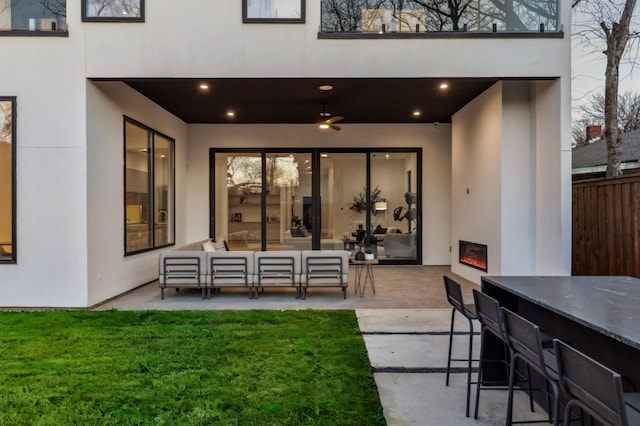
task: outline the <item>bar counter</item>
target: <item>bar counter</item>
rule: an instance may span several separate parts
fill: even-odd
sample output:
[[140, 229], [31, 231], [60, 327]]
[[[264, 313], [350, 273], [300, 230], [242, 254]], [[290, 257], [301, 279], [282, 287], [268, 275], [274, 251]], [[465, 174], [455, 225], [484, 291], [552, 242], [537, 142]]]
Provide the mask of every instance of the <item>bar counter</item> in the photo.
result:
[[631, 381], [640, 389], [640, 279], [630, 277], [586, 276], [545, 277], [541, 276], [484, 276], [482, 280], [482, 291], [498, 300], [500, 304], [539, 325], [544, 332], [568, 343], [618, 372]]

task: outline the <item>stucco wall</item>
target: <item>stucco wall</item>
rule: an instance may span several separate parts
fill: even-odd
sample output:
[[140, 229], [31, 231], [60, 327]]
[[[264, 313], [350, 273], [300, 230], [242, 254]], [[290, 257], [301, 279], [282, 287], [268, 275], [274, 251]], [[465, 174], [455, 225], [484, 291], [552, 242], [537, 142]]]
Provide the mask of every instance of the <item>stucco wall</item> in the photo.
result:
[[[87, 59], [87, 76], [92, 77], [252, 77], [461, 77], [473, 76], [546, 77], [569, 76], [570, 69], [564, 67], [570, 48], [569, 36], [565, 39], [385, 39], [363, 40], [321, 40], [317, 35], [320, 25], [320, 2], [307, 1], [306, 24], [242, 24], [241, 1], [226, 1], [195, 0], [178, 5], [169, 1], [155, 1], [147, 4], [145, 24], [86, 23]], [[561, 2], [563, 27], [570, 30], [570, 10], [568, 2]]]
[[570, 171], [563, 148], [568, 128], [553, 118], [553, 114], [561, 114], [560, 94], [564, 84], [559, 80], [546, 81], [518, 82], [507, 81], [496, 84], [454, 115], [452, 137], [452, 242], [451, 268], [453, 272], [478, 283], [483, 272], [458, 263], [458, 240], [465, 240], [488, 245], [488, 275], [570, 275], [570, 215], [571, 197], [565, 186], [570, 187]]
[[178, 245], [186, 243], [187, 214], [186, 196], [184, 188], [186, 180], [187, 125], [123, 84], [106, 82], [98, 83], [86, 82], [88, 106], [87, 114], [88, 228], [88, 268], [89, 306], [157, 278], [158, 272], [158, 250], [124, 257], [124, 215], [123, 210], [124, 196], [123, 157], [124, 153], [123, 138], [123, 115], [127, 116], [175, 140], [176, 187], [176, 236]]
[[87, 300], [86, 274], [87, 270], [86, 233], [86, 178], [85, 113], [86, 101], [84, 89], [83, 28], [77, 25], [80, 19], [80, 2], [69, 2], [69, 26], [75, 26], [76, 38], [20, 37], [3, 37], [0, 59], [0, 95], [17, 97], [16, 137], [15, 146], [17, 157], [17, 265], [0, 265], [0, 306], [58, 306], [71, 307], [86, 306]]

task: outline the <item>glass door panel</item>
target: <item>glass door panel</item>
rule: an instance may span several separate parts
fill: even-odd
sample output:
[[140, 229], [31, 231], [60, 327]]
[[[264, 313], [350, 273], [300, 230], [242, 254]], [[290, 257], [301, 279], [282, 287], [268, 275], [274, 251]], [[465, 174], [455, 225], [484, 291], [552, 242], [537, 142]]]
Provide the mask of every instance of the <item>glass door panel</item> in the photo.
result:
[[261, 250], [262, 246], [262, 179], [262, 155], [258, 153], [215, 153], [215, 180], [216, 184], [215, 193], [215, 236], [218, 240], [222, 239], [227, 241], [231, 250]]
[[378, 259], [383, 260], [415, 260], [417, 255], [417, 229], [418, 217], [416, 192], [417, 186], [417, 156], [415, 152], [376, 152], [371, 154], [371, 181], [372, 193], [377, 196], [372, 202], [371, 226], [372, 230], [372, 244], [374, 240], [378, 248]]
[[312, 248], [312, 176], [311, 153], [266, 153], [266, 176], [267, 188], [265, 209], [266, 242], [267, 250], [304, 250]]
[[366, 166], [367, 160], [366, 153], [321, 153], [320, 158], [321, 227], [321, 248], [337, 249], [344, 248], [353, 252], [359, 248], [359, 244], [366, 236], [367, 211], [366, 204]]

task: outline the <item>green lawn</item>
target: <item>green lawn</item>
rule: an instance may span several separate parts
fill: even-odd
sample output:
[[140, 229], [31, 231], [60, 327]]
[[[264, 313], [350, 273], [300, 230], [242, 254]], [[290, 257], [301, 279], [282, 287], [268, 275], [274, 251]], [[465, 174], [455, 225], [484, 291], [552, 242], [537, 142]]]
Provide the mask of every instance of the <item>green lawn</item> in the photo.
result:
[[0, 425], [371, 425], [384, 425], [385, 421], [364, 344], [353, 311], [251, 311], [145, 312], [108, 311], [104, 312], [0, 312]]

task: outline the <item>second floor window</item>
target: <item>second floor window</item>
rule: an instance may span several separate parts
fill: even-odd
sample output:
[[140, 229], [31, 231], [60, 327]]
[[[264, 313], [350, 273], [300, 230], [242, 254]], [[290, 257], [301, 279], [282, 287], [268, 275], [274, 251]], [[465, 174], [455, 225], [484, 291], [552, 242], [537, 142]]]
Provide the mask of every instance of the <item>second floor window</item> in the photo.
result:
[[82, 21], [125, 21], [144, 22], [144, 0], [82, 0]]
[[45, 35], [50, 34], [52, 35], [67, 31], [66, 14], [66, 0], [0, 0], [0, 32], [29, 33], [25, 35], [38, 34]]
[[559, 0], [452, 0], [448, 1], [434, 0], [321, 0], [322, 19], [321, 32], [379, 33], [414, 32], [454, 32], [458, 31], [481, 32], [520, 32], [559, 31]]

